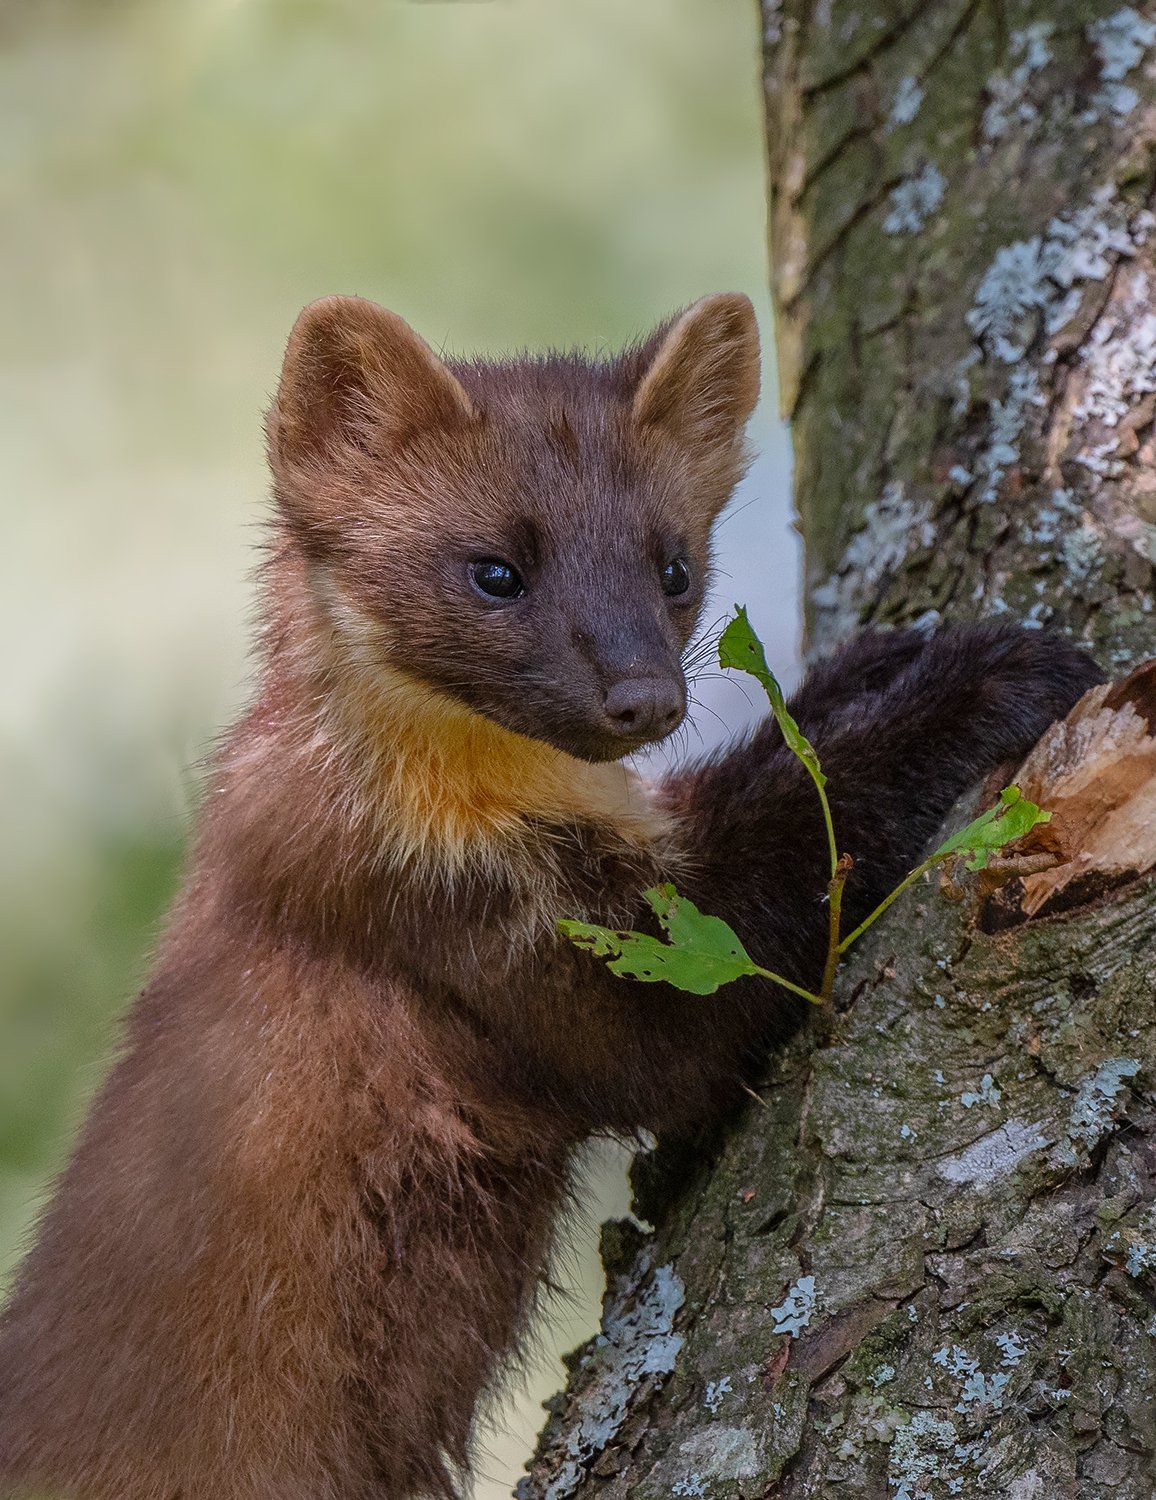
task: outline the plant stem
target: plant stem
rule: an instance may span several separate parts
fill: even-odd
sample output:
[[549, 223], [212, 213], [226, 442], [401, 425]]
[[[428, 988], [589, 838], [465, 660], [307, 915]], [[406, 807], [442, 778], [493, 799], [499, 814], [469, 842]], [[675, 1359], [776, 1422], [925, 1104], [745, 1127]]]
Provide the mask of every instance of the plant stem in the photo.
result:
[[758, 966], [754, 966], [751, 972], [781, 986], [796, 995], [815, 1005], [821, 1005], [825, 1004], [823, 997], [798, 985], [776, 973]]
[[823, 781], [819, 773], [804, 760], [805, 766], [813, 780], [819, 795], [828, 839], [831, 874], [832, 882], [836, 877], [839, 869], [840, 861], [830, 806]]
[[938, 853], [931, 856], [911, 871], [855, 929], [839, 942], [839, 953], [845, 952], [891, 905], [901, 894], [938, 863], [942, 861], [943, 855]]
[[829, 1010], [833, 1007], [833, 993], [835, 977], [842, 946], [840, 939], [841, 907], [843, 892], [847, 877], [853, 866], [853, 859], [848, 853], [837, 858], [828, 889], [829, 921], [828, 948], [820, 993], [823, 1005]]

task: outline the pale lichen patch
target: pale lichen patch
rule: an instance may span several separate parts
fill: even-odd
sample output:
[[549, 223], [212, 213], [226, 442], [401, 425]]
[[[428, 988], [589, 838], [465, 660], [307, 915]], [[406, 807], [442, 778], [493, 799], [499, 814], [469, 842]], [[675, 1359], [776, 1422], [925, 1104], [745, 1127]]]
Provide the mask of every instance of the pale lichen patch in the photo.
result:
[[1021, 1335], [1014, 1330], [1008, 1333], [996, 1335], [995, 1341], [1001, 1352], [1001, 1364], [1013, 1368], [1018, 1365], [1028, 1351], [1027, 1346]]
[[725, 1376], [717, 1381], [708, 1382], [704, 1397], [704, 1404], [710, 1412], [712, 1416], [717, 1415], [725, 1397], [731, 1392], [731, 1380], [729, 1376]]
[[811, 600], [819, 621], [816, 635], [819, 641], [842, 639], [858, 620], [858, 600], [871, 595], [906, 555], [912, 545], [933, 546], [936, 535], [928, 504], [908, 499], [903, 483], [888, 482], [878, 500], [866, 503], [863, 514], [863, 526], [851, 538], [832, 574], [812, 591]]
[[1156, 23], [1126, 5], [1111, 16], [1092, 22], [1087, 29], [1087, 35], [1099, 56], [1101, 87], [1093, 97], [1082, 119], [1091, 124], [1105, 111], [1119, 120], [1130, 114], [1140, 101], [1138, 91], [1121, 81], [1140, 64], [1146, 52], [1156, 41]]
[[1003, 1408], [1003, 1394], [1010, 1378], [1007, 1373], [1000, 1371], [988, 1376], [977, 1370], [966, 1377], [960, 1395], [960, 1399], [953, 1410], [962, 1415], [972, 1414], [975, 1407], [996, 1411]]
[[1031, 408], [1046, 405], [1036, 371], [1030, 366], [1024, 365], [1012, 371], [1005, 397], [992, 402], [989, 441], [987, 448], [980, 454], [976, 473], [982, 482], [977, 498], [984, 503], [993, 502], [1005, 473], [1019, 461], [1019, 444]]
[[889, 200], [890, 208], [881, 225], [886, 233], [893, 235], [918, 233], [923, 229], [930, 217], [942, 203], [946, 186], [944, 178], [934, 163], [927, 163], [919, 172], [900, 183], [892, 190]]
[[1113, 1058], [1105, 1061], [1082, 1082], [1070, 1110], [1066, 1130], [1066, 1140], [1056, 1151], [1066, 1160], [1074, 1155], [1073, 1150], [1085, 1154], [1093, 1150], [1114, 1127], [1121, 1097], [1127, 1090], [1128, 1082], [1140, 1072], [1140, 1063], [1135, 1059]]
[[1036, 1126], [1020, 1119], [1006, 1122], [992, 1133], [973, 1143], [957, 1154], [940, 1161], [937, 1168], [939, 1175], [949, 1181], [983, 1187], [1003, 1177], [1028, 1157], [1049, 1144], [1049, 1140]]
[[1103, 558], [1103, 550], [1098, 531], [1090, 518], [1085, 517], [1077, 529], [1065, 534], [1060, 550], [1069, 573], [1075, 580], [1089, 577]]
[[[1021, 442], [1032, 411], [1048, 405], [1041, 372], [1049, 369], [1055, 353], [1045, 345], [1038, 360], [1029, 362], [1028, 353], [1066, 328], [1081, 308], [1086, 284], [1102, 284], [1118, 261], [1134, 256], [1149, 238], [1156, 220], [1146, 208], [1130, 215], [1115, 201], [1115, 189], [1109, 185], [1097, 191], [1087, 206], [1052, 219], [1044, 233], [1000, 247], [985, 270], [965, 319], [978, 345], [957, 367], [957, 414], [962, 414], [970, 400], [971, 371], [986, 362], [986, 378], [999, 377], [1000, 366], [1010, 366], [1002, 395], [990, 397], [988, 434], [973, 466], [980, 502], [993, 502], [1006, 475], [1020, 463]], [[1092, 347], [1095, 373], [1087, 378], [1089, 411], [1126, 411], [1129, 397], [1156, 382], [1156, 332], [1142, 326], [1123, 339], [1106, 330]], [[1086, 450], [1080, 461], [1095, 461]]]
[[1146, 50], [1156, 41], [1156, 22], [1142, 16], [1132, 6], [1124, 6], [1112, 16], [1092, 23], [1087, 30], [1101, 58], [1101, 78], [1110, 81], [1120, 81], [1140, 63]]
[[1130, 218], [1114, 204], [1114, 190], [1110, 185], [1096, 192], [1090, 205], [1052, 220], [1044, 233], [1000, 248], [982, 277], [966, 320], [985, 353], [1011, 365], [1021, 359], [1038, 335], [1042, 317], [1046, 332], [1055, 332], [1069, 320], [1075, 308], [1069, 294], [1083, 283], [1102, 281], [1109, 273], [1116, 258], [1132, 257], [1147, 240], [1156, 222], [1151, 212], [1143, 209]]
[[923, 88], [914, 76], [908, 75], [901, 79], [896, 89], [885, 128], [889, 133], [902, 126], [912, 123], [918, 114], [924, 95]]
[[935, 1481], [946, 1482], [957, 1476], [959, 1465], [957, 1454], [960, 1434], [949, 1420], [930, 1410], [921, 1410], [896, 1430], [891, 1446], [888, 1481], [894, 1492], [893, 1500], [919, 1500], [928, 1493], [928, 1483]]
[[1100, 320], [1090, 336], [1083, 358], [1085, 382], [1075, 414], [1079, 418], [1093, 418], [1108, 427], [1116, 427], [1139, 396], [1156, 391], [1156, 313], [1152, 313], [1148, 273], [1137, 269], [1129, 279], [1125, 294], [1117, 301], [1110, 315]]
[[754, 1433], [743, 1427], [712, 1427], [697, 1433], [679, 1445], [680, 1458], [695, 1465], [695, 1472], [704, 1483], [745, 1480], [758, 1476], [763, 1468], [762, 1444]]
[[982, 125], [983, 135], [989, 143], [1005, 135], [1013, 124], [1031, 124], [1038, 116], [1038, 109], [1027, 96], [1032, 75], [1042, 70], [1053, 59], [1049, 43], [1055, 28], [1050, 22], [1040, 21], [1011, 33], [1009, 52], [1014, 64], [1009, 73], [992, 76], [987, 85], [988, 103], [984, 111]]
[[960, 1101], [964, 1107], [969, 1109], [977, 1105], [995, 1106], [1002, 1099], [1002, 1094], [991, 1074], [987, 1073], [983, 1075], [978, 1091], [965, 1091], [961, 1096]]
[[1156, 1204], [1144, 1211], [1134, 1226], [1122, 1228], [1112, 1233], [1105, 1244], [1105, 1253], [1108, 1258], [1122, 1264], [1128, 1275], [1136, 1279], [1156, 1276]]
[[932, 1354], [932, 1362], [939, 1367], [960, 1378], [965, 1378], [978, 1370], [979, 1362], [967, 1351], [956, 1344], [938, 1349]]
[[643, 1253], [630, 1274], [619, 1279], [617, 1292], [604, 1314], [601, 1333], [580, 1361], [587, 1380], [578, 1395], [563, 1454], [543, 1492], [543, 1500], [563, 1500], [577, 1489], [589, 1464], [616, 1436], [627, 1414], [633, 1395], [648, 1377], [661, 1378], [672, 1371], [684, 1341], [682, 1335], [674, 1332], [674, 1320], [686, 1297], [683, 1284], [671, 1265], [660, 1266], [650, 1274], [648, 1252]]
[[783, 1302], [770, 1310], [774, 1322], [773, 1333], [797, 1335], [809, 1326], [817, 1307], [817, 1298], [814, 1276], [808, 1275], [799, 1278], [788, 1290]]

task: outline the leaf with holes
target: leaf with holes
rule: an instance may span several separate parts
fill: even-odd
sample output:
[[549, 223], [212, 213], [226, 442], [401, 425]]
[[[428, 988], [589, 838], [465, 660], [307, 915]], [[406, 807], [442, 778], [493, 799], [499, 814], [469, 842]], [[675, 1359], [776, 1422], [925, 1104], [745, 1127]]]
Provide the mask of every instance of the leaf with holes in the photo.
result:
[[764, 972], [754, 963], [729, 925], [723, 919], [702, 913], [689, 898], [680, 897], [673, 886], [668, 884], [647, 890], [645, 896], [669, 941], [642, 933], [616, 930], [566, 919], [557, 922], [558, 930], [576, 945], [610, 961], [609, 967], [616, 975], [648, 982], [665, 982], [690, 993], [708, 995], [735, 979]]
[[789, 748], [797, 755], [820, 786], [826, 781], [816, 752], [788, 710], [782, 689], [767, 663], [763, 645], [750, 623], [744, 606], [736, 606], [736, 614], [726, 627], [719, 640], [718, 653], [720, 665], [725, 669], [744, 671], [756, 678], [765, 690], [775, 719]]
[[1036, 826], [1050, 821], [1052, 815], [1022, 795], [1018, 787], [1013, 785], [1001, 790], [999, 802], [949, 838], [929, 857], [931, 862], [944, 859], [954, 854], [967, 855], [967, 868], [973, 872], [986, 868], [992, 854], [1025, 835]]

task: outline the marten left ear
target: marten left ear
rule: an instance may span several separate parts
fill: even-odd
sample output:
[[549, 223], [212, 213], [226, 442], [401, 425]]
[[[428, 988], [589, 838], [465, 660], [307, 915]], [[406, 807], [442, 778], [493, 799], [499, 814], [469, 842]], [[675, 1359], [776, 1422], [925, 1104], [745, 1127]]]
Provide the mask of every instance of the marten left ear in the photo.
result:
[[268, 421], [270, 457], [275, 470], [289, 468], [315, 473], [331, 471], [361, 457], [383, 456], [422, 429], [452, 426], [469, 419], [473, 412], [467, 394], [449, 368], [402, 318], [370, 301], [358, 297], [332, 296], [309, 305], [299, 316], [289, 337], [276, 399]]
[[475, 416], [469, 397], [450, 369], [401, 317], [367, 300], [336, 295], [311, 304], [298, 317], [289, 338], [277, 394], [266, 424], [269, 460], [280, 510], [306, 548], [322, 554], [340, 542], [365, 501], [367, 471], [413, 438], [432, 430], [449, 431], [469, 423]]
[[735, 447], [758, 398], [760, 381], [759, 334], [751, 299], [740, 293], [721, 293], [702, 298], [680, 315], [660, 338], [633, 397], [632, 418], [639, 427], [663, 427], [676, 439], [693, 445]]

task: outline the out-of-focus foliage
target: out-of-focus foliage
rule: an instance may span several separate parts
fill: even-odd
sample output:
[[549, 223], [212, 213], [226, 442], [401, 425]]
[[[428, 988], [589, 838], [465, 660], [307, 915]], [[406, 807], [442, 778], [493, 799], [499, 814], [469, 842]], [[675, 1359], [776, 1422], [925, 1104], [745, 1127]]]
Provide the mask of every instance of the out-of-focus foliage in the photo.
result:
[[[243, 694], [249, 579], [265, 489], [259, 426], [290, 322], [303, 302], [333, 290], [363, 293], [396, 308], [434, 342], [459, 349], [619, 342], [705, 290], [735, 287], [755, 296], [769, 338], [763, 255], [763, 189], [754, 10], [748, 0], [509, 0], [450, 5], [381, 0], [44, 0], [0, 8], [0, 399], [0, 632], [5, 643], [0, 818], [0, 1268], [12, 1265], [39, 1191], [61, 1160], [115, 1038], [114, 1022], [144, 971], [157, 923], [173, 889], [196, 785], [195, 764]], [[775, 454], [747, 493], [764, 498], [723, 529], [724, 594], [747, 596], [778, 661], [787, 649], [795, 558], [785, 530], [784, 448], [765, 414], [755, 441]], [[557, 1337], [574, 1343], [589, 1312], [576, 1311]], [[503, 1450], [493, 1469], [506, 1477], [517, 1462]]]

